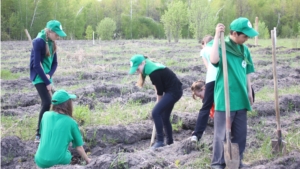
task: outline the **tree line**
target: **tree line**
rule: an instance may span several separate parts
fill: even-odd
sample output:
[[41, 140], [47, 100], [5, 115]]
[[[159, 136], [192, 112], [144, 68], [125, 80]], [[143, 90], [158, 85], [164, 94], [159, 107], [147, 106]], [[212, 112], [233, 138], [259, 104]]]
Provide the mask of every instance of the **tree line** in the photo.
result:
[[39, 31], [45, 27], [47, 21], [54, 19], [59, 20], [62, 24], [64, 30], [68, 36], [64, 39], [91, 39], [95, 31], [95, 38], [100, 38], [103, 40], [108, 40], [113, 38], [124, 39], [138, 39], [145, 38], [174, 40], [176, 42], [181, 38], [193, 38], [199, 40], [206, 34], [213, 34], [215, 29], [215, 25], [220, 22], [226, 25], [228, 32], [231, 21], [240, 16], [249, 18], [254, 26], [255, 17], [259, 17], [259, 28], [260, 38], [270, 38], [270, 31], [276, 26], [278, 36], [284, 38], [292, 38], [300, 35], [300, 5], [299, 0], [50, 0], [1, 0], [1, 40], [25, 40], [27, 39], [24, 29], [27, 29], [32, 37], [35, 37]]

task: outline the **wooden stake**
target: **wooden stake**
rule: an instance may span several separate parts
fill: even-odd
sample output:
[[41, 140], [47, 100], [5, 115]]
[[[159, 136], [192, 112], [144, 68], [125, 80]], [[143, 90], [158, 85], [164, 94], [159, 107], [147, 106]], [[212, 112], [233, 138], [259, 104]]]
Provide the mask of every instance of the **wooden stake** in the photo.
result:
[[[258, 17], [256, 17], [255, 20], [255, 29], [258, 33]], [[257, 47], [258, 43], [258, 36], [255, 36], [255, 44]]]

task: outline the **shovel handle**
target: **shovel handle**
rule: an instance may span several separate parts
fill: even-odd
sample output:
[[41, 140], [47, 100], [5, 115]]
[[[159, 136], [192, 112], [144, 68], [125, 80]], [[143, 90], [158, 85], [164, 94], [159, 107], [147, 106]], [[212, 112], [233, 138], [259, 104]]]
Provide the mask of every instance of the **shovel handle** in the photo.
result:
[[229, 95], [228, 78], [228, 73], [227, 62], [226, 51], [224, 37], [224, 32], [221, 32], [220, 38], [221, 42], [222, 54], [222, 61], [223, 69], [224, 83], [225, 99], [226, 117], [226, 129], [227, 133], [230, 133], [231, 131], [230, 111], [230, 100]]
[[273, 68], [273, 72], [274, 88], [275, 105], [276, 118], [277, 126], [277, 130], [279, 131], [281, 130], [280, 117], [279, 103], [278, 98], [278, 92], [277, 81], [278, 83], [277, 78], [277, 73], [276, 69], [277, 65], [276, 58], [276, 52], [275, 39], [275, 35], [274, 30], [271, 30], [272, 47], [272, 54]]
[[150, 146], [151, 147], [154, 143], [155, 139], [156, 129], [155, 124], [153, 124], [153, 128], [151, 137]]

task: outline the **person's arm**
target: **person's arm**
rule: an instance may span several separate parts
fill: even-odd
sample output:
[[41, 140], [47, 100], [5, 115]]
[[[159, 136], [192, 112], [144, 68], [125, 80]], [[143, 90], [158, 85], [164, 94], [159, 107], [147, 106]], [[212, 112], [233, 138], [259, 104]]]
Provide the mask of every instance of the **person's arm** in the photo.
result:
[[89, 159], [84, 149], [83, 150], [83, 146], [79, 146], [77, 147], [76, 148], [77, 152], [79, 153], [82, 158], [86, 161], [86, 164], [89, 164], [91, 160], [90, 157]]
[[42, 79], [47, 86], [51, 84], [50, 80], [47, 77], [42, 67], [41, 61], [43, 56], [41, 56], [41, 51], [43, 47], [43, 43], [46, 43], [43, 40], [38, 38], [33, 41], [33, 49], [34, 57], [33, 68]]
[[162, 72], [155, 71], [153, 72], [149, 75], [150, 79], [152, 82], [152, 83], [154, 86], [155, 91], [157, 95], [156, 103], [158, 103], [161, 99], [164, 93], [162, 79], [161, 80], [161, 75], [160, 73]]
[[253, 98], [252, 93], [251, 82], [251, 78], [250, 74], [247, 74], [247, 83], [248, 97], [251, 105], [253, 105]]
[[205, 59], [202, 55], [202, 59], [204, 64], [206, 68], [207, 70], [208, 68], [208, 63], [206, 59], [206, 57]]
[[219, 23], [218, 25], [217, 23], [215, 35], [214, 38], [214, 40], [211, 51], [210, 56], [210, 60], [212, 64], [216, 64], [218, 63], [220, 59], [218, 47], [219, 47], [219, 40], [221, 32], [224, 32], [225, 30], [225, 26], [223, 24]]
[[49, 79], [52, 77], [55, 72], [57, 68], [57, 55], [55, 52], [53, 60], [51, 67], [51, 69], [47, 75], [51, 76], [50, 77]]
[[[162, 96], [163, 95], [159, 95], [157, 94], [156, 103], [157, 103], [161, 100]], [[156, 87], [157, 86], [153, 85], [155, 90], [155, 93], [157, 93], [157, 91]]]

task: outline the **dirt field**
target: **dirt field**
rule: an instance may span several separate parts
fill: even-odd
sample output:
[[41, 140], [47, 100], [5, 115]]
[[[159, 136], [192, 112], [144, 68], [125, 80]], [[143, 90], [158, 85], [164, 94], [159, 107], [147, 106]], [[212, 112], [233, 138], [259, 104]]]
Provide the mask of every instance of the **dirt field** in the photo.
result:
[[[91, 41], [59, 41], [58, 56], [59, 65], [54, 77], [54, 83], [55, 89], [64, 89], [77, 95], [78, 99], [74, 101], [74, 106], [88, 106], [90, 122], [82, 116], [81, 127], [84, 134], [85, 143], [84, 147], [92, 159], [92, 163], [84, 165], [75, 150], [70, 148], [73, 155], [72, 165], [64, 166], [57, 166], [52, 168], [151, 168], [210, 168], [210, 163], [213, 135], [213, 123], [210, 121], [204, 135], [199, 144], [192, 144], [189, 137], [194, 128], [201, 102], [195, 101], [191, 98], [190, 86], [195, 80], [204, 79], [206, 70], [199, 56], [199, 44], [191, 40], [183, 40], [178, 43], [168, 43], [164, 41], [139, 40], [141, 41], [121, 41], [97, 42], [94, 46]], [[253, 106], [253, 111], [248, 113], [248, 130], [247, 143], [244, 161], [251, 169], [300, 169], [300, 113], [300, 48], [293, 48], [277, 47], [277, 72], [281, 121], [283, 137], [287, 143], [287, 153], [281, 156], [273, 154], [271, 148], [271, 139], [276, 139], [276, 128], [273, 87], [272, 58], [271, 48], [255, 47], [251, 46], [251, 51], [256, 72], [252, 76], [253, 86], [256, 93], [256, 100]], [[24, 168], [29, 169], [36, 168], [33, 158], [38, 145], [33, 143], [37, 121], [37, 117], [40, 107], [40, 99], [34, 87], [29, 80], [29, 66], [30, 44], [25, 41], [17, 41], [13, 42], [1, 42], [1, 71], [6, 70], [19, 76], [10, 80], [1, 79], [1, 131], [2, 135], [1, 144], [1, 168]], [[174, 108], [172, 119], [175, 143], [152, 152], [149, 147], [153, 124], [151, 120], [150, 113], [156, 97], [148, 78], [144, 89], [140, 89], [135, 86], [137, 75], [127, 75], [130, 67], [129, 60], [132, 55], [137, 53], [144, 54], [174, 70], [183, 84], [184, 95]], [[116, 116], [109, 114], [112, 110], [119, 112]], [[14, 119], [13, 123], [9, 124], [9, 119]], [[123, 115], [128, 117], [119, 118]]]

